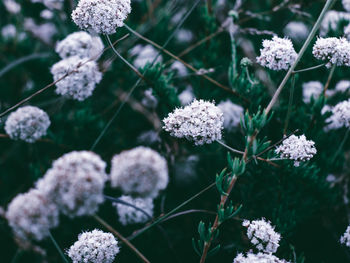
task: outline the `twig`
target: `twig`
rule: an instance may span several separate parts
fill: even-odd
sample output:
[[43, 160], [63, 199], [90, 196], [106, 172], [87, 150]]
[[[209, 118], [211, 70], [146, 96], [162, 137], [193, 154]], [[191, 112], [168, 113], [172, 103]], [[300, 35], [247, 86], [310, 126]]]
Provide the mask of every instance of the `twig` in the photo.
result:
[[217, 140], [218, 143], [226, 148], [231, 151], [235, 153], [242, 154], [244, 154], [244, 152], [237, 150], [227, 145], [223, 142], [221, 140]]
[[307, 68], [302, 69], [293, 71], [293, 74], [295, 74], [309, 71], [325, 66], [326, 63], [323, 63], [321, 64]]
[[97, 215], [93, 215], [93, 218], [106, 228], [108, 230], [111, 232], [118, 238], [136, 254], [143, 262], [150, 263], [146, 257], [135, 247], [124, 237], [117, 231], [101, 218]]
[[326, 83], [323, 90], [323, 95], [326, 96], [326, 92], [330, 84], [334, 74], [336, 66], [336, 64], [334, 64], [331, 69]]

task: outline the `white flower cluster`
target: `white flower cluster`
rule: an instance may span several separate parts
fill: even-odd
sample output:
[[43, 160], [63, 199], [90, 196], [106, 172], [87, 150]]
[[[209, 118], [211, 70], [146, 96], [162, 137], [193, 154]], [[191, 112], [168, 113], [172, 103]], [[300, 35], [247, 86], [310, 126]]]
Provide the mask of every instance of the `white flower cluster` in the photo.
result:
[[57, 29], [55, 25], [55, 24], [47, 22], [48, 23], [38, 24], [31, 18], [25, 18], [24, 23], [23, 25], [25, 30], [31, 33], [31, 34], [45, 43], [49, 45], [51, 45], [53, 41], [53, 37], [57, 34]]
[[253, 245], [260, 251], [268, 253], [275, 253], [279, 247], [280, 235], [279, 233], [275, 232], [274, 227], [271, 226], [271, 223], [263, 218], [264, 219], [251, 221], [245, 219], [242, 225], [248, 228], [247, 231], [247, 235]]
[[305, 136], [305, 135], [298, 136], [292, 135], [291, 136], [283, 141], [281, 145], [277, 147], [275, 151], [276, 153], [281, 155], [282, 158], [287, 158], [293, 160], [294, 160], [294, 166], [299, 166], [300, 162], [300, 161], [304, 161], [309, 160], [318, 152], [314, 146], [315, 143], [311, 140], [307, 140]]
[[124, 194], [135, 195], [143, 197], [155, 197], [158, 195], [159, 191], [165, 189], [168, 183], [168, 169], [166, 159], [155, 151], [146, 147], [140, 146], [130, 150], [124, 151], [114, 156], [112, 160], [111, 173], [111, 183], [112, 187], [119, 187]]
[[224, 127], [229, 131], [231, 131], [239, 127], [241, 118], [242, 117], [244, 113], [244, 108], [239, 105], [232, 103], [231, 100], [227, 100], [219, 103], [218, 106], [223, 113], [224, 121]]
[[350, 225], [349, 225], [346, 230], [344, 234], [341, 236], [340, 241], [340, 242], [348, 247], [350, 247]]
[[100, 56], [103, 50], [104, 46], [99, 36], [94, 37], [83, 31], [79, 32], [75, 32], [69, 35], [61, 41], [57, 43], [55, 51], [57, 52], [62, 59], [67, 59], [65, 58], [76, 56], [80, 58], [87, 58], [97, 60]]
[[332, 114], [332, 115], [325, 120], [327, 124], [324, 128], [323, 128], [325, 132], [327, 132], [331, 130], [335, 130], [340, 128], [343, 127], [343, 123], [342, 122], [337, 114], [333, 114], [333, 108], [335, 108], [328, 105], [326, 105], [322, 108], [321, 113], [323, 115], [328, 112], [332, 112]]
[[121, 27], [124, 25], [124, 21], [127, 17], [131, 11], [131, 4], [130, 0], [79, 0], [78, 4], [76, 8], [72, 13], [72, 18], [76, 25], [80, 27], [82, 30], [86, 30], [98, 33], [99, 34], [114, 34], [117, 27]]
[[17, 31], [16, 27], [12, 24], [8, 24], [4, 26], [1, 29], [1, 35], [4, 40], [14, 39], [16, 37]]
[[143, 97], [141, 101], [142, 105], [150, 109], [156, 109], [156, 108], [158, 104], [158, 99], [153, 95], [153, 91], [151, 87], [150, 89], [145, 90], [143, 94]]
[[20, 4], [19, 4], [14, 0], [3, 0], [3, 3], [7, 11], [12, 14], [17, 14], [21, 11], [21, 7]]
[[185, 138], [191, 141], [194, 141], [195, 145], [209, 144], [217, 140], [221, 140], [224, 120], [222, 111], [218, 107], [214, 105], [214, 103], [202, 100], [194, 100], [191, 104], [183, 108], [178, 108], [172, 113], [171, 113], [163, 120], [164, 124], [164, 129], [177, 138]]
[[49, 230], [57, 226], [58, 224], [58, 218], [59, 212], [56, 206], [49, 201], [46, 196], [36, 189], [31, 189], [29, 192], [17, 195], [11, 202], [9, 205], [5, 216], [9, 223], [16, 237], [25, 242], [33, 239], [39, 241], [49, 236]]
[[158, 55], [159, 52], [151, 45], [146, 45], [144, 46], [139, 44], [135, 46], [130, 50], [130, 55], [132, 56], [136, 56], [133, 62], [134, 66], [137, 68], [143, 68], [147, 63], [151, 63], [157, 56], [155, 63], [162, 62], [162, 56]]
[[320, 95], [322, 92], [324, 87], [322, 83], [318, 81], [310, 81], [302, 84], [303, 94], [303, 101], [306, 103], [310, 103], [312, 97], [315, 99], [317, 99]]
[[343, 38], [339, 38], [331, 37], [329, 38], [318, 38], [316, 42], [313, 47], [313, 54], [316, 59], [327, 61], [326, 67], [330, 68], [332, 65], [343, 66], [350, 66], [350, 42]]
[[272, 70], [280, 71], [281, 70], [288, 70], [291, 65], [293, 64], [297, 57], [297, 54], [290, 39], [282, 38], [275, 36], [270, 40], [264, 40], [262, 44], [264, 48], [260, 49], [260, 53], [261, 53], [259, 57], [257, 57], [257, 61], [259, 64]]
[[348, 80], [341, 80], [336, 84], [335, 89], [335, 91], [338, 92], [348, 92], [350, 88], [350, 81]]
[[320, 35], [322, 36], [326, 36], [331, 30], [335, 31], [339, 25], [341, 21], [343, 21], [350, 22], [350, 14], [346, 12], [340, 12], [333, 10], [331, 10], [327, 12], [321, 24], [320, 29]]
[[112, 263], [119, 252], [118, 242], [111, 233], [106, 233], [100, 230], [95, 230], [88, 232], [81, 233], [78, 237], [78, 240], [71, 246], [67, 252], [73, 263]]
[[107, 176], [105, 172], [106, 164], [99, 156], [92, 152], [84, 151], [74, 151], [64, 155], [55, 161], [53, 163], [52, 167], [46, 173], [44, 177], [37, 182], [37, 188], [43, 193], [50, 198], [51, 201], [56, 204], [62, 213], [72, 218], [76, 216], [89, 215], [94, 214], [98, 209], [99, 204], [104, 201], [103, 191]]
[[309, 27], [302, 22], [298, 21], [291, 21], [293, 22], [289, 22], [284, 29], [283, 32], [285, 36], [290, 38], [298, 43], [300, 43], [304, 41], [308, 37], [310, 29], [309, 28]]
[[342, 0], [342, 4], [344, 9], [348, 12], [350, 12], [350, 1], [348, 0]]
[[[81, 59], [78, 57], [70, 57], [60, 61], [52, 66], [51, 71], [54, 81], [58, 81], [56, 84], [56, 93], [80, 101], [82, 101], [91, 96], [97, 84], [101, 81], [103, 73], [99, 72], [97, 63], [94, 61], [86, 61], [86, 59]], [[64, 77], [63, 79], [60, 78]], [[60, 81], [57, 80], [61, 79]]]
[[49, 117], [46, 112], [36, 107], [32, 106], [24, 106], [11, 113], [7, 119], [5, 125], [5, 132], [9, 135], [11, 139], [18, 140], [22, 140], [29, 143], [33, 143], [47, 133], [47, 130], [50, 125], [50, 121]]
[[344, 126], [346, 127], [350, 127], [350, 100], [346, 100], [339, 103], [335, 106], [332, 109], [332, 115], [328, 121], [332, 121], [330, 122], [333, 123], [333, 127], [337, 127], [339, 128]]
[[234, 263], [289, 263], [289, 262], [283, 259], [280, 259], [275, 256], [271, 254], [259, 253], [257, 254], [249, 253], [245, 256], [241, 253], [237, 255], [233, 262]]
[[130, 196], [123, 195], [119, 199], [138, 208], [142, 209], [145, 213], [141, 212], [143, 211], [138, 210], [133, 207], [126, 204], [120, 203], [114, 203], [117, 209], [117, 211], [119, 218], [120, 223], [124, 225], [142, 223], [144, 223], [150, 220], [153, 216], [153, 211], [154, 207], [153, 200], [152, 198], [134, 198]]

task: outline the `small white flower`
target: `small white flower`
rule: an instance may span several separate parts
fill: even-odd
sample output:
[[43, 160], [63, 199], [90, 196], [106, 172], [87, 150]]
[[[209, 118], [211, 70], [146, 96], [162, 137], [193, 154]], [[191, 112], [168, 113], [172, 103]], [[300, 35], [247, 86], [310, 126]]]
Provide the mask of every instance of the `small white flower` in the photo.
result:
[[16, 1], [12, 0], [3, 0], [3, 3], [7, 11], [12, 14], [18, 14], [21, 10], [21, 6]]
[[119, 221], [124, 225], [142, 223], [144, 223], [150, 220], [153, 216], [153, 211], [154, 207], [153, 200], [152, 198], [134, 198], [130, 196], [123, 195], [119, 199], [138, 208], [142, 209], [145, 213], [141, 212], [143, 211], [138, 210], [133, 207], [126, 204], [120, 203], [114, 203], [114, 206], [116, 206], [118, 215], [119, 217]]
[[156, 108], [158, 104], [158, 99], [153, 95], [153, 91], [150, 87], [150, 89], [145, 90], [144, 95], [143, 93], [144, 97], [142, 99], [141, 103], [146, 107], [151, 109], [155, 109]]
[[88, 58], [96, 60], [99, 58], [103, 50], [104, 46], [100, 37], [94, 37], [83, 31], [75, 32], [69, 35], [61, 41], [57, 43], [55, 51], [59, 54], [62, 59], [65, 59], [69, 57], [76, 56], [80, 58]]
[[271, 254], [267, 254], [263, 253], [254, 254], [249, 252], [249, 253], [246, 254], [246, 256], [241, 253], [237, 255], [233, 262], [234, 263], [289, 263], [289, 262], [283, 259], [280, 259], [275, 256]]
[[193, 35], [192, 31], [185, 29], [181, 29], [177, 31], [175, 36], [176, 40], [180, 43], [185, 43], [185, 44], [190, 42], [192, 41], [194, 36]]
[[29, 32], [37, 38], [47, 44], [51, 44], [53, 40], [54, 35], [56, 35], [57, 31], [55, 24], [51, 23], [36, 24], [34, 20], [31, 18], [25, 18], [24, 23], [24, 29]]
[[340, 242], [348, 247], [350, 247], [350, 225], [349, 225], [346, 230], [344, 234], [341, 236], [340, 241]]
[[46, 173], [43, 178], [37, 182], [37, 188], [43, 193], [50, 198], [50, 200], [56, 204], [62, 213], [72, 218], [77, 216], [90, 215], [94, 214], [98, 209], [99, 205], [104, 201], [103, 191], [107, 177], [105, 170], [106, 164], [99, 156], [92, 152], [84, 151], [74, 151], [64, 155], [55, 161], [53, 163], [52, 167]]
[[340, 92], [345, 92], [349, 91], [350, 87], [350, 81], [348, 80], [341, 80], [336, 84], [335, 89], [335, 91]]
[[332, 110], [335, 108], [328, 105], [326, 105], [322, 108], [321, 113], [323, 115], [328, 112], [332, 112], [332, 115], [325, 120], [325, 122], [328, 124], [322, 129], [326, 132], [330, 131], [331, 130], [335, 130], [340, 128], [343, 127], [343, 122], [339, 119], [339, 115], [337, 114], [333, 114]]
[[317, 99], [320, 95], [322, 92], [324, 87], [322, 83], [318, 81], [310, 81], [302, 84], [303, 94], [303, 101], [306, 103], [310, 103], [312, 97], [315, 99]]
[[44, 19], [49, 20], [53, 18], [54, 17], [54, 13], [50, 10], [46, 9], [40, 12], [40, 17]]
[[188, 87], [180, 93], [178, 97], [182, 106], [186, 106], [192, 102], [195, 98], [195, 96], [191, 87]]
[[16, 27], [12, 24], [8, 24], [1, 28], [1, 34], [2, 38], [6, 40], [13, 39], [16, 37], [17, 31]]
[[333, 10], [331, 10], [327, 12], [321, 24], [320, 29], [320, 35], [322, 36], [326, 36], [330, 30], [335, 31], [340, 23], [342, 21], [346, 21], [348, 24], [350, 21], [350, 13], [344, 12], [340, 12]]
[[163, 128], [173, 136], [179, 138], [185, 138], [191, 141], [194, 141], [195, 145], [209, 144], [217, 140], [221, 140], [224, 119], [222, 111], [212, 103], [204, 100], [194, 100], [191, 104], [183, 108], [178, 108], [172, 113], [171, 113], [163, 120], [164, 124]]
[[244, 109], [240, 105], [234, 104], [231, 100], [227, 100], [219, 103], [218, 106], [221, 110], [223, 112], [224, 120], [224, 126], [228, 131], [232, 131], [236, 129], [240, 124], [240, 120], [244, 113]]
[[309, 27], [302, 22], [298, 21], [292, 21], [287, 24], [283, 31], [285, 36], [288, 37], [289, 37], [293, 40], [299, 43], [303, 42], [308, 37], [310, 29], [309, 28]]
[[140, 146], [130, 150], [124, 151], [114, 156], [112, 160], [111, 175], [111, 183], [112, 187], [119, 187], [124, 194], [132, 195], [136, 195], [144, 197], [155, 197], [158, 195], [159, 191], [165, 189], [168, 183], [168, 169], [166, 159], [155, 151], [146, 147]]
[[344, 8], [347, 12], [350, 12], [350, 1], [348, 0], [342, 0], [342, 4]]
[[46, 135], [48, 127], [50, 126], [50, 120], [46, 112], [36, 107], [32, 106], [24, 106], [11, 113], [7, 119], [5, 125], [5, 132], [9, 135], [11, 139], [18, 140], [22, 140], [29, 143], [33, 143], [42, 137]]
[[162, 62], [162, 56], [157, 54], [159, 53], [153, 46], [149, 45], [144, 46], [139, 44], [134, 47], [130, 50], [130, 55], [132, 56], [136, 56], [133, 63], [135, 67], [139, 68], [143, 68], [147, 63], [152, 63], [155, 58], [157, 57], [155, 63]]
[[346, 100], [339, 103], [335, 106], [332, 109], [332, 115], [328, 121], [331, 121], [333, 129], [334, 128], [338, 127], [339, 128], [344, 126], [346, 127], [350, 127], [350, 100]]
[[294, 166], [299, 166], [300, 161], [307, 161], [311, 159], [317, 152], [316, 148], [314, 146], [314, 142], [306, 139], [305, 135], [298, 136], [292, 135], [291, 136], [284, 140], [281, 145], [276, 148], [275, 152], [281, 156], [283, 158], [287, 158], [293, 160], [294, 160]]
[[251, 221], [245, 219], [242, 225], [247, 228], [247, 235], [253, 245], [259, 250], [268, 253], [275, 253], [279, 247], [280, 235], [279, 233], [275, 232], [274, 227], [271, 226], [271, 223], [263, 218], [264, 219]]
[[71, 246], [67, 252], [68, 255], [74, 263], [112, 263], [119, 252], [118, 242], [111, 233], [106, 233], [100, 230], [95, 230], [88, 232], [84, 232], [79, 235], [77, 241]]
[[[98, 71], [98, 67], [95, 61], [89, 61], [86, 59], [81, 59], [77, 57], [70, 57], [60, 61], [52, 66], [51, 71], [54, 81], [58, 81], [56, 85], [56, 93], [80, 101], [82, 101], [91, 96], [97, 84], [101, 81], [102, 77], [102, 73]], [[65, 76], [67, 73], [71, 73], [69, 75], [62, 79], [61, 78]]]
[[170, 69], [176, 71], [177, 75], [180, 77], [185, 77], [188, 73], [187, 69], [184, 65], [184, 64], [179, 61], [175, 61], [171, 66]]
[[264, 40], [262, 44], [264, 48], [260, 49], [261, 55], [257, 57], [257, 61], [259, 64], [272, 70], [280, 71], [281, 70], [288, 70], [291, 65], [293, 64], [297, 57], [297, 53], [294, 49], [292, 42], [288, 39], [284, 38], [280, 38], [275, 35], [272, 40]]
[[57, 207], [40, 191], [36, 189], [31, 189], [30, 191], [24, 194], [19, 194], [13, 199], [9, 205], [6, 213], [6, 217], [16, 237], [24, 241], [28, 241], [32, 239], [39, 241], [49, 236], [49, 230], [57, 226], [58, 224], [58, 217], [59, 213]]
[[329, 38], [318, 38], [316, 42], [313, 47], [313, 54], [316, 59], [327, 61], [326, 67], [330, 68], [332, 65], [343, 66], [350, 66], [350, 43], [344, 38], [339, 38], [331, 37]]
[[124, 21], [127, 17], [131, 11], [131, 4], [130, 0], [80, 0], [76, 8], [72, 13], [72, 18], [75, 23], [83, 30], [91, 31], [100, 34], [114, 34], [117, 27], [121, 27], [124, 25]]

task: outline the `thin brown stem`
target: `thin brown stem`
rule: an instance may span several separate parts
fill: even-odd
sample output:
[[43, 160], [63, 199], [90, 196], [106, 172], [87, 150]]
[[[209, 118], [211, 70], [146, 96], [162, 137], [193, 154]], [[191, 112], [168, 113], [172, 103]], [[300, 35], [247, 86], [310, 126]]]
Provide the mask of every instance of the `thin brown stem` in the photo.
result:
[[[231, 192], [237, 180], [237, 176], [232, 176], [227, 192], [227, 195], [223, 195], [221, 196], [221, 200], [219, 206], [220, 207], [224, 207], [229, 195]], [[209, 241], [204, 243], [204, 246], [202, 254], [200, 261], [200, 263], [204, 263], [206, 259], [210, 247], [213, 239], [213, 234]], [[214, 233], [218, 228], [220, 224], [218, 215], [217, 213], [215, 220], [211, 229], [211, 233]]]
[[331, 69], [326, 83], [323, 90], [323, 95], [326, 96], [326, 92], [330, 85], [332, 78], [333, 78], [336, 66], [336, 64], [334, 64]]
[[134, 246], [123, 236], [106, 222], [101, 218], [97, 215], [93, 215], [93, 218], [106, 228], [109, 231], [113, 233], [116, 237], [120, 239], [121, 243], [122, 242], [132, 250], [143, 262], [150, 263], [150, 261]]

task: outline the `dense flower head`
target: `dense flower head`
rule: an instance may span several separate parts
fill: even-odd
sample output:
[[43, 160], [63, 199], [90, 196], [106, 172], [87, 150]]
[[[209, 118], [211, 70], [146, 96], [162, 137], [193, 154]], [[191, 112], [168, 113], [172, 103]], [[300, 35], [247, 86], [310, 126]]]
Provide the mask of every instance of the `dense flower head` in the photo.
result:
[[31, 189], [29, 192], [17, 195], [11, 202], [8, 207], [6, 214], [6, 217], [16, 237], [23, 241], [27, 241], [34, 240], [39, 241], [49, 236], [49, 230], [57, 226], [58, 224], [58, 218], [59, 212], [55, 204], [54, 204], [44, 195], [38, 189]]
[[3, 0], [3, 4], [8, 12], [12, 14], [18, 14], [21, 10], [21, 5], [19, 4], [14, 0]]
[[104, 46], [100, 37], [96, 36], [92, 36], [86, 32], [82, 31], [79, 32], [75, 32], [69, 35], [63, 40], [58, 42], [55, 50], [60, 56], [60, 57], [64, 59], [72, 56], [76, 56], [82, 59], [83, 58], [98, 59], [103, 51]]
[[243, 226], [247, 227], [247, 235], [253, 245], [260, 251], [268, 253], [275, 253], [279, 246], [280, 238], [281, 238], [279, 233], [275, 232], [274, 228], [268, 220], [267, 222], [264, 218], [260, 220], [249, 221], [244, 219]]
[[244, 113], [244, 108], [239, 105], [232, 103], [231, 100], [225, 100], [227, 101], [223, 101], [218, 104], [218, 108], [220, 108], [223, 113], [224, 119], [224, 126], [227, 130], [231, 131], [237, 128], [240, 124], [241, 117], [242, 117]]
[[327, 12], [321, 24], [320, 29], [320, 35], [322, 36], [326, 36], [329, 32], [330, 31], [335, 31], [341, 23], [341, 21], [343, 21], [350, 22], [350, 13], [345, 12], [341, 12], [333, 10], [331, 10]]
[[234, 263], [289, 263], [289, 262], [283, 259], [280, 259], [275, 256], [271, 254], [268, 254], [262, 253], [261, 252], [257, 254], [249, 253], [247, 253], [245, 257], [245, 255], [241, 253], [237, 255], [233, 262]]
[[[153, 212], [154, 206], [152, 198], [141, 198], [123, 195], [119, 199], [126, 203], [114, 203], [117, 209], [117, 215], [118, 213], [120, 223], [124, 225], [142, 223], [149, 221], [153, 216]], [[128, 205], [128, 203], [132, 205], [143, 210], [144, 212], [138, 210], [133, 207]]]
[[341, 236], [340, 241], [340, 242], [348, 247], [350, 247], [350, 225], [349, 225], [346, 230], [344, 234]]
[[312, 97], [315, 99], [322, 93], [323, 89], [323, 85], [321, 82], [317, 81], [310, 81], [302, 84], [303, 94], [303, 100], [305, 103], [309, 103], [310, 102]]
[[24, 21], [23, 25], [24, 29], [37, 38], [49, 45], [51, 45], [53, 41], [53, 37], [58, 33], [57, 29], [54, 23], [48, 22], [40, 24], [38, 24], [31, 18], [25, 18]]
[[293, 22], [289, 22], [284, 29], [283, 32], [286, 37], [289, 37], [293, 40], [299, 43], [300, 43], [305, 40], [308, 36], [309, 32], [310, 31], [308, 26], [304, 23], [299, 21], [291, 21]]
[[124, 25], [124, 21], [127, 17], [131, 11], [131, 0], [79, 0], [78, 4], [76, 8], [72, 13], [72, 18], [76, 25], [80, 27], [83, 30], [91, 31], [100, 34], [114, 34], [117, 27], [121, 27]]
[[291, 65], [293, 64], [297, 57], [297, 54], [290, 39], [282, 38], [275, 36], [270, 40], [264, 40], [262, 44], [264, 48], [260, 49], [260, 53], [261, 53], [259, 57], [257, 57], [257, 61], [259, 64], [272, 70], [280, 71], [281, 70], [288, 70]]
[[[91, 96], [97, 84], [101, 81], [102, 77], [102, 73], [98, 70], [98, 66], [95, 61], [90, 61], [86, 59], [81, 59], [78, 57], [70, 57], [60, 61], [52, 66], [51, 71], [54, 81], [58, 81], [56, 85], [56, 93], [80, 101], [82, 101]], [[69, 75], [64, 77], [68, 73]]]
[[209, 144], [217, 140], [221, 140], [224, 120], [222, 111], [212, 102], [201, 100], [194, 100], [191, 104], [182, 108], [175, 109], [175, 111], [171, 113], [163, 120], [164, 124], [163, 128], [173, 136], [180, 138], [185, 138], [191, 141], [194, 141], [195, 145]]
[[51, 199], [55, 203], [56, 203], [61, 212], [70, 217], [89, 215], [93, 214], [98, 210], [98, 206], [104, 201], [103, 192], [107, 176], [105, 172], [106, 164], [99, 156], [92, 152], [84, 151], [74, 151], [64, 155], [55, 161], [53, 163], [52, 167], [46, 173], [43, 178], [37, 182], [37, 188]]
[[111, 233], [106, 233], [100, 230], [95, 230], [88, 232], [84, 232], [79, 235], [77, 241], [71, 246], [67, 252], [73, 263], [112, 263], [119, 252], [118, 242], [115, 238]]
[[343, 38], [339, 38], [332, 37], [328, 38], [318, 38], [316, 42], [313, 47], [313, 54], [316, 59], [327, 61], [326, 67], [331, 67], [332, 65], [343, 66], [350, 66], [350, 42]]
[[5, 132], [9, 135], [11, 139], [18, 140], [22, 140], [29, 143], [33, 143], [37, 140], [46, 135], [48, 127], [50, 126], [50, 121], [49, 117], [46, 112], [36, 107], [32, 106], [24, 106], [11, 113], [7, 119], [5, 125]]
[[141, 146], [128, 150], [124, 151], [114, 156], [112, 160], [111, 173], [111, 185], [114, 187], [119, 187], [124, 194], [141, 196], [142, 197], [155, 197], [158, 195], [159, 191], [165, 189], [168, 183], [168, 169], [166, 159], [155, 151], [146, 147]]
[[307, 140], [305, 136], [305, 135], [298, 136], [294, 135], [291, 135], [291, 136], [284, 140], [281, 145], [276, 148], [275, 152], [281, 156], [283, 158], [287, 158], [293, 160], [294, 160], [294, 166], [299, 166], [301, 160], [302, 161], [306, 161], [311, 159], [317, 152], [316, 148], [314, 146], [315, 143], [311, 140]]
[[332, 113], [331, 120], [334, 122], [338, 123], [339, 128], [344, 126], [346, 127], [350, 127], [350, 100], [346, 100], [339, 103], [335, 106], [332, 109]]

